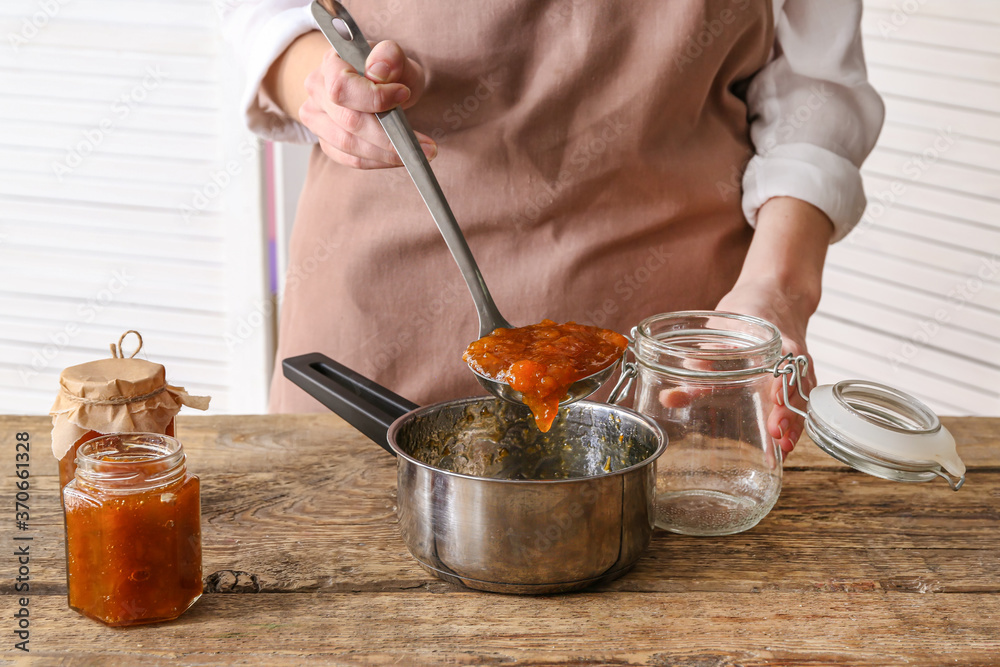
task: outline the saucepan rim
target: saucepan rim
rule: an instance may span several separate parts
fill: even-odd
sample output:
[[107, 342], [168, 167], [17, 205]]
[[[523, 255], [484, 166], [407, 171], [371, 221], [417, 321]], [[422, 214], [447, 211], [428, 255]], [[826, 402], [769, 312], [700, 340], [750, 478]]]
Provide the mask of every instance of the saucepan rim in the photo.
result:
[[[619, 415], [649, 427], [658, 438], [658, 444], [654, 452], [639, 462], [624, 468], [605, 473], [562, 479], [543, 480], [501, 479], [471, 475], [447, 470], [419, 460], [403, 450], [396, 442], [396, 435], [405, 423], [429, 413], [468, 403], [478, 403], [502, 400], [487, 396], [477, 396], [457, 399], [419, 407], [397, 418], [388, 428], [387, 437], [388, 443], [397, 456], [413, 464], [435, 473], [482, 482], [524, 485], [554, 485], [578, 483], [624, 475], [654, 463], [664, 452], [668, 444], [667, 436], [655, 421], [628, 408], [601, 402], [581, 400], [574, 404], [580, 406], [591, 405], [615, 411]], [[570, 407], [560, 409], [574, 409]]]

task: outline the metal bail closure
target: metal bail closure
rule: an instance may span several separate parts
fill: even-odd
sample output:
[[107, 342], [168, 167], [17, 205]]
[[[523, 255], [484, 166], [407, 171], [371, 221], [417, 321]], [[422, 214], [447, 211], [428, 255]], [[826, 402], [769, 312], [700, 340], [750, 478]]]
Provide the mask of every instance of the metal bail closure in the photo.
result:
[[815, 388], [809, 395], [806, 432], [819, 447], [838, 460], [860, 471], [886, 479], [905, 482], [922, 482], [942, 477], [955, 492], [965, 483], [966, 467], [958, 455], [954, 438], [940, 422], [936, 414], [916, 398], [896, 389], [878, 383], [858, 380], [847, 380]]
[[638, 373], [638, 368], [636, 362], [631, 361], [627, 361], [627, 355], [629, 351], [635, 356], [636, 352], [634, 347], [637, 335], [638, 327], [634, 326], [631, 330], [630, 337], [626, 337], [628, 344], [625, 353], [622, 358], [622, 365], [619, 377], [615, 385], [610, 394], [607, 402], [611, 405], [617, 405], [628, 396], [628, 394]]
[[793, 387], [805, 403], [809, 400], [802, 391], [802, 383], [808, 368], [808, 358], [803, 355], [795, 356], [789, 353], [785, 355], [777, 362], [772, 370], [774, 377], [782, 377], [782, 390], [783, 404], [790, 410], [808, 420], [808, 415], [794, 406], [790, 401], [790, 387]]
[[623, 362], [619, 377], [608, 399], [608, 403], [612, 405], [616, 405], [624, 398], [628, 395], [634, 380], [638, 374], [637, 365], [633, 362]]

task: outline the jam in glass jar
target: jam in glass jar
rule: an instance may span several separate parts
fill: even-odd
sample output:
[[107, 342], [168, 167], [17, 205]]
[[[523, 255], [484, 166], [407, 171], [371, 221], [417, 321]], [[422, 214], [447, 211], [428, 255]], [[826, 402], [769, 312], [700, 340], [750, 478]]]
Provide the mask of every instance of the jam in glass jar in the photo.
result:
[[109, 626], [123, 626], [172, 620], [189, 608], [202, 594], [199, 478], [187, 471], [185, 455], [180, 442], [169, 436], [147, 433], [109, 434], [84, 442], [77, 451], [75, 477], [63, 490], [66, 535], [68, 606]]

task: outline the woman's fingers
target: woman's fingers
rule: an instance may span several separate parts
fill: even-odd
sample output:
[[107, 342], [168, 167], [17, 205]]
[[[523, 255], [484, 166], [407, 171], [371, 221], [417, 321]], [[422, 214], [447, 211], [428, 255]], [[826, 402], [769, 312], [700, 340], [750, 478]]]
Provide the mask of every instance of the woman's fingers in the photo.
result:
[[[331, 106], [323, 109], [333, 122], [347, 134], [358, 139], [362, 142], [373, 145], [391, 153], [396, 166], [401, 164], [382, 126], [374, 115], [359, 112], [342, 107]], [[430, 137], [418, 132], [414, 132], [425, 154], [429, 159], [433, 159], [437, 154], [437, 146]], [[347, 152], [352, 152], [349, 143], [341, 147]]]
[[[688, 407], [695, 401], [712, 393], [712, 388], [703, 384], [688, 384], [662, 390], [658, 397], [659, 401], [664, 408], [673, 409]], [[703, 371], [707, 372], [717, 370], [714, 363], [710, 360], [696, 359], [686, 361], [686, 366], [692, 370]]]
[[[315, 94], [321, 78], [316, 71], [306, 79], [306, 88], [311, 94], [299, 111], [300, 120], [324, 143], [336, 150], [332, 152], [323, 150], [338, 163], [357, 168], [383, 168], [399, 166], [401, 162], [375, 115], [359, 112], [332, 104], [322, 96]], [[436, 145], [429, 137], [416, 133], [429, 160], [436, 156], [437, 150]]]
[[395, 166], [381, 161], [366, 158], [362, 158], [352, 154], [345, 153], [323, 139], [319, 139], [319, 143], [321, 148], [325, 154], [336, 162], [352, 168], [361, 169], [377, 169]]
[[[768, 431], [778, 444], [785, 456], [791, 452], [804, 431], [805, 419], [786, 405], [784, 399], [783, 380], [779, 376], [772, 384], [772, 390], [774, 394], [775, 407], [769, 415], [767, 425]], [[794, 386], [788, 386], [789, 403], [800, 411], [805, 412], [807, 404]], [[809, 393], [816, 383], [810, 358], [810, 366], [805, 378], [803, 378], [802, 394], [808, 397]]]
[[783, 453], [783, 457], [793, 450], [803, 430], [804, 420], [785, 406], [776, 405], [768, 417], [768, 431]]
[[711, 393], [711, 389], [705, 388], [701, 388], [689, 385], [683, 385], [676, 387], [668, 388], [661, 390], [658, 396], [659, 402], [664, 408], [671, 409], [679, 409], [686, 408], [699, 399]]
[[[420, 66], [406, 57], [401, 48], [394, 41], [375, 44], [367, 60], [364, 77], [341, 59], [332, 49], [327, 53], [321, 66], [306, 78], [305, 87], [309, 97], [299, 110], [300, 119], [320, 140], [321, 146], [327, 155], [341, 164], [362, 169], [394, 167], [401, 165], [400, 159], [374, 114], [400, 106], [410, 106], [416, 102], [424, 88], [424, 73]], [[437, 153], [436, 143], [428, 136], [416, 133], [426, 157], [433, 159]]]
[[[300, 119], [317, 137], [328, 156], [341, 164], [356, 168], [382, 168], [400, 165], [399, 157], [391, 149], [391, 145], [387, 147], [368, 143], [361, 138], [346, 131], [310, 99], [299, 110]], [[333, 151], [326, 149], [331, 147]]]
[[389, 40], [374, 45], [366, 61], [365, 77], [379, 84], [397, 83], [406, 87], [410, 94], [407, 99], [400, 102], [404, 109], [414, 104], [421, 97], [425, 83], [425, 77], [422, 67], [417, 63], [407, 58], [399, 45], [393, 41]]
[[[369, 113], [388, 111], [411, 97], [411, 90], [402, 83], [390, 81], [383, 83], [373, 81], [358, 72], [331, 50], [326, 55], [319, 69], [323, 78], [323, 87], [321, 92], [329, 102], [358, 111]], [[402, 71], [403, 65], [392, 65], [388, 68], [396, 67]], [[385, 65], [385, 61], [379, 61], [380, 65]]]

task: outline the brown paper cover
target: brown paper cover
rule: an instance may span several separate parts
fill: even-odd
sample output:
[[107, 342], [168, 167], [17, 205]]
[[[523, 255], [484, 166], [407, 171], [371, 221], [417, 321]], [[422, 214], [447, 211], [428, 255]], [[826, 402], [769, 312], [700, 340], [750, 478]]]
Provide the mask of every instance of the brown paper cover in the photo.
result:
[[202, 410], [209, 408], [210, 397], [191, 396], [181, 387], [170, 386], [166, 382], [164, 367], [160, 364], [134, 358], [109, 358], [65, 368], [60, 377], [60, 391], [50, 411], [53, 420], [52, 449], [57, 460], [61, 460], [78, 439], [91, 430], [101, 433], [140, 432], [164, 433], [167, 426], [183, 405]]

